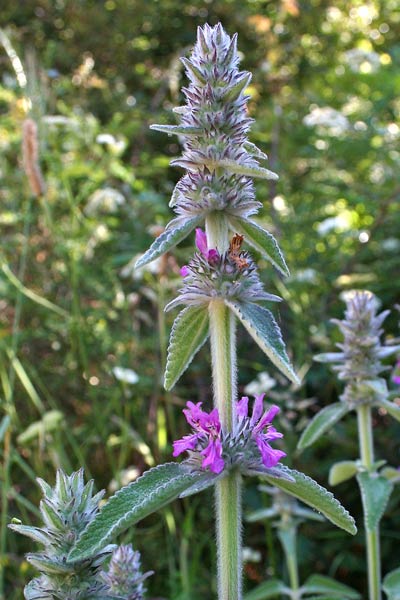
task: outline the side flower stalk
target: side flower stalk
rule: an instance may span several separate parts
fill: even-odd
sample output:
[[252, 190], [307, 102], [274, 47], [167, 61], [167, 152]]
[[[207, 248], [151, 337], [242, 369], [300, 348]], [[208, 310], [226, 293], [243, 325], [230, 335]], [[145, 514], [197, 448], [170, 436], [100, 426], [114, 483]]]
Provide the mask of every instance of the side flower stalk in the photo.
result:
[[346, 300], [345, 320], [331, 320], [337, 324], [343, 335], [343, 341], [337, 344], [339, 351], [316, 355], [316, 360], [333, 364], [333, 370], [338, 373], [338, 378], [346, 383], [340, 398], [340, 402], [321, 410], [303, 433], [299, 445], [304, 448], [312, 443], [347, 413], [354, 410], [357, 416], [360, 457], [358, 461], [344, 461], [333, 466], [330, 473], [330, 481], [333, 486], [356, 475], [359, 484], [363, 505], [367, 554], [369, 600], [381, 600], [381, 569], [379, 523], [383, 515], [394, 484], [397, 480], [393, 473], [394, 469], [389, 467], [381, 469], [382, 463], [377, 463], [374, 454], [374, 443], [372, 421], [372, 411], [375, 407], [383, 409], [395, 418], [400, 421], [400, 411], [397, 405], [389, 401], [386, 381], [380, 374], [389, 369], [382, 361], [399, 351], [399, 346], [383, 346], [381, 339], [383, 331], [381, 326], [390, 311], [377, 312], [378, 302], [375, 296], [366, 290], [350, 294]]

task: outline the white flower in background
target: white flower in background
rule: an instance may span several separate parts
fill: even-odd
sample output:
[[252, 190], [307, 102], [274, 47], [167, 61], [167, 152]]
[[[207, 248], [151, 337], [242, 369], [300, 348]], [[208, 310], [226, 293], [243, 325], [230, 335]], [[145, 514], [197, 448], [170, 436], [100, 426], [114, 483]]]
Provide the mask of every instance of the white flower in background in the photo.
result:
[[262, 558], [261, 554], [259, 551], [249, 547], [243, 547], [242, 555], [243, 563], [252, 562], [258, 563], [261, 562], [261, 558]]
[[333, 217], [330, 217], [318, 223], [317, 228], [317, 232], [320, 236], [324, 236], [330, 232], [333, 231], [341, 232], [350, 230], [352, 227], [352, 216], [350, 211], [345, 210], [338, 215]]
[[376, 72], [380, 66], [380, 59], [379, 54], [372, 51], [368, 51], [360, 48], [354, 48], [344, 53], [344, 58], [351, 71], [355, 72], [368, 73]]
[[114, 154], [119, 155], [125, 150], [126, 146], [126, 141], [120, 138], [116, 138], [112, 135], [107, 133], [102, 133], [104, 134], [99, 134], [96, 138], [96, 142], [101, 145], [106, 145]]
[[125, 203], [125, 197], [116, 189], [107, 187], [102, 189], [96, 190], [89, 198], [84, 211], [86, 215], [93, 216], [100, 212], [113, 213], [117, 211], [119, 207]]
[[95, 227], [93, 233], [87, 243], [85, 251], [85, 257], [88, 261], [93, 258], [96, 247], [100, 244], [105, 242], [109, 240], [111, 236], [110, 231], [107, 226], [101, 223]]
[[318, 274], [316, 270], [312, 268], [307, 268], [305, 269], [299, 270], [291, 275], [289, 279], [292, 281], [304, 282], [311, 283], [316, 283]]
[[126, 383], [131, 384], [135, 384], [139, 381], [139, 377], [137, 373], [131, 369], [117, 366], [112, 369], [113, 374], [117, 380]]
[[75, 128], [78, 124], [76, 120], [72, 118], [61, 115], [46, 115], [42, 117], [43, 124], [44, 123], [51, 126], [52, 125], [58, 125], [75, 126]]
[[328, 129], [331, 134], [336, 135], [343, 133], [350, 128], [350, 124], [346, 116], [332, 107], [321, 107], [315, 106], [311, 109], [310, 113], [303, 118], [303, 123], [309, 127], [322, 127]]
[[400, 248], [400, 240], [396, 238], [391, 237], [386, 239], [381, 242], [381, 246], [385, 251], [392, 252], [398, 251]]
[[271, 389], [276, 386], [276, 380], [271, 377], [267, 372], [262, 372], [258, 374], [257, 378], [245, 386], [243, 393], [256, 396], [267, 392]]
[[400, 136], [400, 127], [395, 123], [389, 123], [384, 129], [384, 134], [385, 140], [389, 141], [393, 141], [397, 140]]
[[162, 257], [157, 258], [152, 262], [147, 264], [142, 267], [134, 269], [136, 262], [140, 259], [143, 254], [137, 254], [121, 269], [120, 273], [121, 277], [125, 278], [132, 277], [136, 281], [140, 281], [143, 277], [145, 272], [148, 272], [154, 275], [156, 275], [160, 272], [163, 259]]
[[138, 468], [134, 466], [130, 466], [125, 469], [123, 469], [119, 472], [117, 477], [113, 478], [108, 485], [108, 489], [110, 493], [114, 493], [121, 488], [136, 480], [141, 474]]
[[369, 174], [369, 179], [372, 183], [376, 184], [380, 184], [384, 182], [389, 174], [386, 167], [383, 163], [375, 162], [371, 167]]

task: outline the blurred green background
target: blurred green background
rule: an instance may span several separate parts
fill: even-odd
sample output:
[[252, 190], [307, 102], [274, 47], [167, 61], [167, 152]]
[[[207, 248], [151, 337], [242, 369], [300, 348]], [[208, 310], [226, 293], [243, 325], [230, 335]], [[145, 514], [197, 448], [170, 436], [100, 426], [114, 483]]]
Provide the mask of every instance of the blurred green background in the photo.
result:
[[[400, 13], [398, 1], [260, 0], [189, 1], [167, 0], [29, 0], [25, 2], [2, 0], [0, 20], [0, 217], [1, 229], [0, 272], [1, 530], [0, 597], [17, 600], [34, 571], [22, 556], [33, 545], [6, 530], [13, 515], [36, 525], [39, 496], [35, 475], [52, 482], [58, 465], [69, 471], [84, 465], [88, 477], [111, 492], [157, 462], [171, 459], [171, 442], [186, 431], [180, 410], [188, 399], [210, 403], [209, 351], [206, 346], [172, 393], [162, 390], [162, 374], [172, 317], [162, 310], [179, 285], [179, 266], [187, 262], [193, 239], [145, 270], [133, 273], [132, 259], [146, 248], [172, 216], [167, 202], [181, 173], [168, 164], [179, 152], [179, 141], [148, 129], [151, 123], [174, 123], [172, 108], [182, 102], [180, 88], [187, 83], [179, 57], [189, 53], [199, 25], [221, 21], [228, 33], [238, 32], [243, 69], [253, 71], [248, 112], [256, 119], [250, 139], [269, 155], [268, 167], [281, 175], [278, 182], [256, 182], [257, 197], [265, 205], [258, 218], [279, 239], [292, 275], [284, 281], [263, 260], [258, 263], [267, 288], [285, 298], [277, 314], [291, 357], [304, 379], [301, 389], [290, 388], [243, 332], [239, 341], [240, 391], [251, 381], [273, 377], [268, 397], [282, 407], [281, 423], [290, 462], [326, 485], [331, 462], [358, 457], [356, 431], [351, 417], [302, 456], [295, 451], [300, 431], [319, 408], [335, 400], [342, 389], [326, 366], [312, 363], [313, 353], [329, 350], [340, 338], [328, 318], [342, 316], [341, 294], [348, 289], [371, 289], [392, 312], [386, 323], [386, 338], [399, 338], [400, 252]], [[205, 492], [148, 518], [125, 537], [141, 550], [145, 569], [157, 571], [149, 582], [150, 596], [178, 600], [215, 597], [212, 498]], [[324, 523], [302, 528], [300, 566], [303, 580], [313, 569], [364, 590], [365, 571], [362, 531], [354, 539]], [[247, 525], [244, 544], [260, 554], [244, 565], [248, 589], [271, 574], [281, 574], [282, 553], [270, 526]], [[23, 120], [30, 115], [39, 125], [40, 163], [48, 192], [40, 199], [33, 198], [22, 166], [21, 133]], [[384, 572], [399, 566], [400, 514], [398, 491], [392, 497], [382, 528]], [[378, 457], [399, 465], [399, 426], [378, 413], [375, 419]], [[334, 491], [359, 520], [360, 505], [354, 480]], [[269, 503], [253, 481], [248, 484], [244, 500], [245, 512]]]

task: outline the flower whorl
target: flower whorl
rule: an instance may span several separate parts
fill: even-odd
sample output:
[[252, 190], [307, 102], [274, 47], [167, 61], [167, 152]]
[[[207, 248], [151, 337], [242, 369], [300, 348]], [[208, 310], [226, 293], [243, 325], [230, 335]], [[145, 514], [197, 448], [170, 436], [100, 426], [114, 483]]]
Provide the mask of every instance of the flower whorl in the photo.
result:
[[395, 352], [398, 347], [390, 346], [383, 346], [381, 342], [382, 329], [381, 325], [389, 313], [388, 309], [377, 315], [377, 299], [371, 292], [365, 291], [353, 293], [346, 301], [345, 320], [332, 319], [333, 323], [337, 324], [344, 336], [343, 342], [336, 345], [342, 352], [328, 353], [318, 355], [314, 358], [320, 362], [334, 363], [332, 369], [338, 372], [338, 378], [347, 382], [344, 392], [341, 396], [342, 400], [353, 406], [362, 403], [372, 403], [386, 397], [387, 393], [387, 388], [385, 380], [379, 377], [380, 373], [388, 369], [381, 361]]

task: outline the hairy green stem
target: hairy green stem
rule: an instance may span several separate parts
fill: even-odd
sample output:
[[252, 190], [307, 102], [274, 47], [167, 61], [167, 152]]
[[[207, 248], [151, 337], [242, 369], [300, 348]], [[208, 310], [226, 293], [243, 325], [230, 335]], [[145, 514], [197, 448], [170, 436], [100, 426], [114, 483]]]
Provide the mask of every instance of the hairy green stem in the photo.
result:
[[[369, 530], [365, 519], [365, 529], [367, 552], [368, 576], [369, 596], [369, 600], [381, 600], [381, 571], [380, 548], [379, 525], [372, 530]], [[362, 464], [369, 472], [373, 472], [374, 454], [371, 411], [371, 407], [367, 404], [362, 404], [357, 407], [358, 429], [361, 460]]]
[[[241, 525], [242, 521], [241, 508], [241, 478], [240, 473], [234, 471], [216, 484], [217, 537], [218, 555], [218, 594], [219, 600], [241, 600], [242, 594], [242, 570]], [[210, 302], [209, 309], [213, 384], [215, 405], [218, 409], [222, 426], [225, 431], [231, 431], [235, 420], [236, 380], [235, 318], [221, 299]]]
[[297, 600], [301, 597], [299, 590], [300, 585], [299, 582], [298, 563], [297, 556], [297, 527], [291, 519], [290, 522], [284, 527], [280, 527], [278, 530], [278, 535], [284, 551], [289, 579], [290, 584], [290, 588], [292, 592], [292, 600]]
[[212, 213], [206, 218], [205, 227], [207, 236], [207, 240], [209, 248], [216, 248], [221, 253], [227, 251], [229, 244], [229, 232], [227, 222], [225, 216], [219, 212]]

